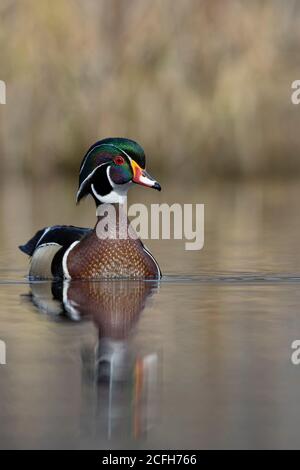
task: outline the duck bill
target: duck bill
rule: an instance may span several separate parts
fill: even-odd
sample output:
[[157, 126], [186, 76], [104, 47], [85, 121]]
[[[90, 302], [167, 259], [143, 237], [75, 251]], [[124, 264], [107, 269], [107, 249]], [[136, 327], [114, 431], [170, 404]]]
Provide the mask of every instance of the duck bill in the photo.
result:
[[161, 192], [161, 188], [160, 184], [147, 173], [146, 170], [142, 169], [137, 163], [132, 160], [131, 164], [132, 162], [133, 176], [132, 181], [137, 184], [155, 189]]

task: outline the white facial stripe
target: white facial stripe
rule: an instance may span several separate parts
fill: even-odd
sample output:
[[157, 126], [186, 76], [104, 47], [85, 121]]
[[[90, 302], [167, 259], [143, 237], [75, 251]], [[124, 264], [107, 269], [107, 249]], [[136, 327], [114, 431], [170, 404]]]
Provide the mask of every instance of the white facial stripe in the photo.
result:
[[131, 157], [123, 150], [118, 147], [115, 147], [120, 151], [131, 160]]
[[[84, 167], [86, 161], [89, 156], [94, 150], [103, 146], [108, 146], [112, 147], [116, 149], [122, 153], [132, 162], [131, 158], [124, 150], [113, 144], [105, 143], [106, 144], [101, 144], [94, 147], [90, 150], [84, 159], [81, 166], [80, 175]], [[111, 162], [104, 162], [95, 168], [85, 179], [81, 184], [77, 192], [76, 198], [78, 201], [78, 197], [82, 189], [85, 184], [93, 175], [97, 169], [106, 164], [108, 164]], [[117, 188], [119, 189], [115, 192], [118, 194], [120, 193], [122, 198], [124, 197], [124, 193], [128, 191], [128, 187], [125, 191], [124, 187], [128, 184], [118, 185], [114, 184], [110, 177], [109, 173], [107, 173], [108, 178], [111, 185], [114, 189]], [[93, 193], [98, 200], [102, 202], [108, 202], [108, 201], [101, 200], [109, 195], [104, 196], [100, 196], [95, 190], [96, 189], [92, 188]], [[145, 178], [146, 182], [145, 184], [150, 185], [147, 182], [148, 178]], [[154, 181], [152, 185], [156, 184]], [[123, 192], [121, 188], [121, 187], [123, 187]]]
[[103, 143], [101, 144], [96, 146], [91, 149], [85, 157], [81, 165], [80, 173], [80, 175], [84, 167], [86, 161], [89, 156], [94, 150], [103, 146], [109, 146], [115, 148], [121, 152], [125, 155], [130, 159], [129, 155], [123, 150], [116, 146], [117, 145], [107, 143], [103, 144]]
[[106, 171], [107, 177], [110, 184], [113, 189], [116, 185], [117, 186], [112, 180], [110, 176], [110, 167], [108, 167]]
[[117, 184], [113, 182], [110, 176], [110, 171], [111, 167], [109, 166], [107, 169], [107, 177], [110, 184], [113, 189], [115, 189], [116, 192], [122, 195], [122, 194], [127, 193], [129, 187], [131, 183], [131, 181], [130, 181], [127, 183], [121, 184]]
[[131, 167], [133, 171], [133, 167], [132, 162], [133, 161], [131, 157], [127, 155], [130, 161]]
[[78, 199], [78, 197], [82, 189], [87, 180], [88, 181], [98, 169], [104, 165], [107, 165], [111, 162], [104, 162], [95, 168], [85, 179], [81, 184], [77, 192], [76, 199]]
[[[84, 165], [87, 159], [91, 152], [100, 147], [104, 145], [116, 148], [131, 160], [131, 159], [127, 153], [118, 147], [112, 144], [101, 144], [101, 145], [94, 147], [86, 156], [82, 164], [82, 166], [80, 171], [80, 175], [84, 167]], [[96, 167], [85, 179], [81, 184], [77, 192], [76, 199], [78, 199], [78, 197], [84, 185], [93, 175], [96, 171], [97, 169], [106, 164], [110, 164], [110, 162], [104, 162]], [[113, 188], [114, 184], [111, 180], [109, 175], [108, 173], [108, 178], [110, 183]], [[99, 197], [102, 197], [98, 195], [97, 194], [97, 197], [93, 190], [93, 192], [100, 201]], [[117, 186], [119, 185], [114, 185]]]
[[126, 198], [126, 194], [121, 195], [115, 191], [113, 190], [108, 194], [103, 196], [99, 195], [96, 191], [93, 184], [91, 186], [93, 194], [98, 201], [102, 203], [112, 203], [110, 204], [117, 203], [124, 203]]
[[91, 149], [85, 157], [81, 165], [80, 173], [80, 175], [82, 171], [86, 161], [90, 154], [96, 149], [101, 147], [105, 145], [106, 146], [108, 146], [116, 148], [115, 145], [107, 143], [108, 144], [102, 144], [104, 143], [97, 145]]
[[124, 203], [126, 199], [128, 190], [131, 183], [131, 182], [122, 185], [118, 185], [114, 184], [114, 186], [111, 192], [105, 195], [99, 195], [96, 190], [93, 184], [91, 186], [92, 191], [95, 197], [99, 202], [104, 203]]
[[101, 199], [101, 197], [96, 191], [93, 184], [91, 184], [91, 188], [93, 193], [97, 200], [100, 200], [98, 201], [102, 202]]
[[92, 152], [97, 148], [101, 147], [103, 144], [99, 145], [98, 145], [91, 149], [85, 157], [81, 165], [80, 173], [80, 175], [84, 167], [86, 161], [91, 152]]
[[[108, 165], [107, 170], [107, 175], [109, 182], [113, 189], [109, 194], [103, 196], [98, 194], [93, 184], [91, 184], [91, 188], [93, 193], [95, 197], [99, 202], [108, 203], [123, 203], [127, 197], [127, 193], [132, 181], [124, 184], [119, 185], [113, 182], [110, 176], [110, 162], [104, 162], [96, 167], [85, 179], [81, 184], [78, 190], [76, 198], [78, 199], [80, 193], [85, 184], [94, 174], [100, 167], [104, 165]], [[96, 150], [95, 149], [104, 145], [106, 146], [110, 146], [117, 149], [122, 153], [132, 162], [131, 158], [125, 151], [118, 147], [112, 144], [101, 144], [101, 145], [94, 147], [86, 156], [83, 162], [80, 172], [81, 173], [83, 169], [86, 160], [92, 151]], [[141, 176], [140, 181], [149, 186], [153, 186], [156, 182], [146, 177]]]

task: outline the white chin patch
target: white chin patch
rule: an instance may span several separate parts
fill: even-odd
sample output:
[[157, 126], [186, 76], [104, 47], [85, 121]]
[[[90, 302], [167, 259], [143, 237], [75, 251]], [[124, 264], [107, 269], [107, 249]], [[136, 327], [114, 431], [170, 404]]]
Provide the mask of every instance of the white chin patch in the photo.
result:
[[107, 175], [109, 182], [112, 187], [113, 188], [111, 192], [103, 196], [98, 194], [93, 184], [91, 184], [91, 188], [94, 195], [97, 200], [102, 203], [119, 203], [121, 204], [125, 202], [127, 195], [128, 190], [130, 186], [132, 183], [131, 181], [127, 183], [119, 185], [114, 183], [111, 179], [110, 176], [109, 171], [110, 167], [108, 167], [107, 170]]
[[[90, 186], [95, 197], [99, 202], [104, 203], [124, 203], [127, 196], [128, 186], [126, 192], [121, 192], [114, 189], [109, 194], [102, 196], [97, 193], [95, 189], [93, 184]], [[126, 185], [121, 185], [124, 186]]]

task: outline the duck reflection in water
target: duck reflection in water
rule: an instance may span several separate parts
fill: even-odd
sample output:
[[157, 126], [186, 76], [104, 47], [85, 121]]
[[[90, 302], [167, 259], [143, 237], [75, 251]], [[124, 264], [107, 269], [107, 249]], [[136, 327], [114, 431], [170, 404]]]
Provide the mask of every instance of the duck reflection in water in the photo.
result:
[[92, 320], [97, 330], [98, 339], [95, 345], [81, 347], [82, 367], [82, 424], [93, 433], [105, 433], [108, 438], [116, 434], [138, 438], [146, 433], [155, 423], [157, 414], [159, 355], [156, 351], [146, 351], [141, 344], [138, 348], [132, 341], [132, 333], [149, 298], [158, 291], [158, 281], [136, 281], [117, 280], [113, 281], [64, 281], [48, 283], [32, 283], [30, 297], [39, 310], [57, 318], [64, 318], [76, 322], [88, 319]]

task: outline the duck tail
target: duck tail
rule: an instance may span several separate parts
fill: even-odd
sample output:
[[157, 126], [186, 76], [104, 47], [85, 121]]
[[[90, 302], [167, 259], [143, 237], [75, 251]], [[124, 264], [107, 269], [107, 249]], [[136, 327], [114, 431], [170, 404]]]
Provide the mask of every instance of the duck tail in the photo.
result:
[[19, 249], [24, 253], [30, 256], [32, 256], [39, 241], [45, 232], [46, 228], [44, 228], [36, 232], [36, 234], [26, 243], [22, 245], [19, 245]]

